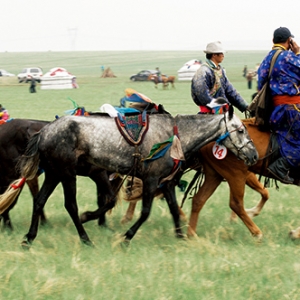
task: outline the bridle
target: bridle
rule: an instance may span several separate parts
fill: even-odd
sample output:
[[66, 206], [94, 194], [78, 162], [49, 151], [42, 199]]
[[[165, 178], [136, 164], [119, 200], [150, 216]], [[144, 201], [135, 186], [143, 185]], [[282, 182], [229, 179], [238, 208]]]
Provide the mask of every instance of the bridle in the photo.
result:
[[245, 147], [250, 143], [252, 143], [254, 147], [253, 140], [251, 139], [246, 143], [240, 147], [237, 147], [235, 143], [233, 141], [230, 135], [230, 133], [240, 130], [243, 126], [246, 130], [246, 126], [241, 122], [241, 125], [237, 128], [230, 131], [229, 132], [226, 120], [226, 115], [224, 112], [224, 121], [226, 129], [226, 133], [218, 138], [216, 141], [217, 144], [221, 144], [226, 138], [229, 138], [232, 144], [236, 150], [237, 151], [237, 155], [239, 158], [240, 153], [243, 149]]

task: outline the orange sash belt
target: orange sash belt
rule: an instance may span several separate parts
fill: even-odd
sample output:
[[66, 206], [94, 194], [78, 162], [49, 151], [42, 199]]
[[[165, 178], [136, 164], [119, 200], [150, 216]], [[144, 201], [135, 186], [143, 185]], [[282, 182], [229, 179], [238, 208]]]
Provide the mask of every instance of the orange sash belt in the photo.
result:
[[287, 104], [291, 105], [296, 104], [300, 104], [300, 95], [296, 95], [292, 96], [288, 95], [275, 95], [277, 96], [273, 96], [273, 100], [274, 106], [284, 105]]

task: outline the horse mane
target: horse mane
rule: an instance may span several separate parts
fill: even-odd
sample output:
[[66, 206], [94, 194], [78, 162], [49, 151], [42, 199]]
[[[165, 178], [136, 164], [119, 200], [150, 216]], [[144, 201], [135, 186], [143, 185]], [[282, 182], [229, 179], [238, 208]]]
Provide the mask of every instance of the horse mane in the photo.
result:
[[105, 117], [109, 117], [111, 118], [107, 112], [91, 112], [89, 111], [87, 116], [94, 116]]
[[229, 104], [229, 103], [226, 99], [222, 97], [219, 97], [214, 100], [215, 103], [220, 105], [220, 106], [225, 104]]

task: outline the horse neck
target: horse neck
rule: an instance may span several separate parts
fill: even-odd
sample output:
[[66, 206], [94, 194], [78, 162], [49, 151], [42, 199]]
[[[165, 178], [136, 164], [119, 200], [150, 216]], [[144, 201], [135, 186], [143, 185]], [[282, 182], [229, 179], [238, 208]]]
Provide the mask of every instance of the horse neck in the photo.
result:
[[215, 140], [224, 133], [220, 125], [221, 120], [225, 117], [222, 115], [194, 115], [190, 116], [179, 116], [175, 118], [178, 129], [179, 136], [181, 143], [182, 149], [185, 156], [185, 159], [189, 159], [192, 155], [199, 151], [199, 149], [210, 142]]
[[258, 129], [258, 126], [255, 125], [251, 123], [244, 122], [244, 123], [251, 138], [256, 148], [260, 158], [264, 157], [267, 155], [267, 151], [270, 139], [270, 132], [263, 132]]

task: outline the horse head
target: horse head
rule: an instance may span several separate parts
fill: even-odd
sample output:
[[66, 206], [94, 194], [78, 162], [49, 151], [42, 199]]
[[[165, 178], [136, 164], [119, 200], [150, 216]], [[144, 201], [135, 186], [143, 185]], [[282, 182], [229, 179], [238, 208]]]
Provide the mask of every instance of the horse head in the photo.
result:
[[223, 124], [225, 133], [219, 137], [216, 143], [218, 144], [222, 144], [236, 155], [240, 159], [244, 160], [247, 165], [252, 165], [256, 163], [258, 159], [258, 153], [250, 136], [245, 126], [241, 120], [238, 116], [234, 114], [234, 110], [231, 104], [228, 109], [224, 114]]

